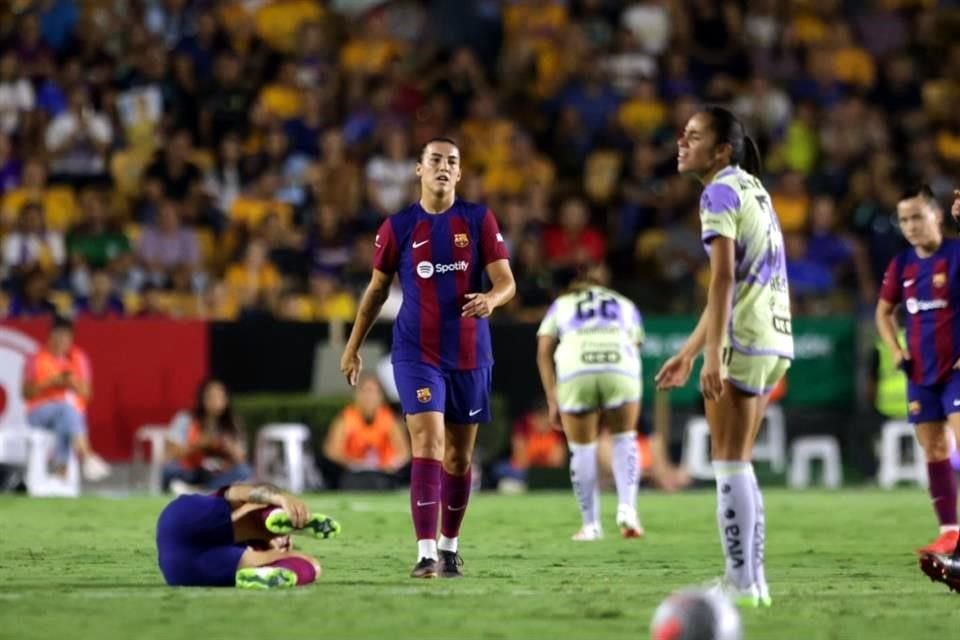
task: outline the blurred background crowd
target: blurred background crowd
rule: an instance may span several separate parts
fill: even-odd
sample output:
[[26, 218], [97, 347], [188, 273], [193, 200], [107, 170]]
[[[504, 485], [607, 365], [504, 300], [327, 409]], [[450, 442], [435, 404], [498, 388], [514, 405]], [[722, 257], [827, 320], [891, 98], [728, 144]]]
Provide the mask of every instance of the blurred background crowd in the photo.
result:
[[417, 198], [414, 171], [419, 146], [433, 135], [453, 135], [462, 145], [465, 172], [460, 197], [490, 204], [509, 243], [519, 292], [507, 315], [537, 321], [566, 272], [585, 262], [606, 262], [616, 286], [635, 299], [643, 312], [691, 312], [701, 306], [705, 267], [697, 219], [698, 184], [675, 173], [675, 140], [686, 119], [704, 101], [729, 105], [747, 124], [765, 156], [767, 182], [786, 236], [789, 274], [798, 314], [854, 312], [872, 306], [883, 267], [903, 243], [892, 218], [901, 183], [923, 178], [945, 202], [950, 198], [960, 157], [960, 14], [949, 3], [918, 0], [567, 0], [394, 0], [390, 2], [298, 0], [11, 0], [0, 18], [0, 267], [3, 315], [19, 317], [62, 311], [98, 315], [146, 315], [226, 319], [264, 315], [297, 320], [351, 320], [371, 267], [373, 233], [383, 218]]

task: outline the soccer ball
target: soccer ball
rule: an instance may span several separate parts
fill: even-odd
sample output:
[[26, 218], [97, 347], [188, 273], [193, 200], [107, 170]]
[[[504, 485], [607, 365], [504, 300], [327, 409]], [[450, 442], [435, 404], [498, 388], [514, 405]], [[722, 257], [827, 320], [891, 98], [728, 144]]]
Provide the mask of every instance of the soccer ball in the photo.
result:
[[742, 636], [740, 617], [732, 603], [722, 595], [701, 589], [697, 590], [683, 590], [670, 595], [660, 604], [654, 614], [651, 626], [651, 640], [741, 640]]

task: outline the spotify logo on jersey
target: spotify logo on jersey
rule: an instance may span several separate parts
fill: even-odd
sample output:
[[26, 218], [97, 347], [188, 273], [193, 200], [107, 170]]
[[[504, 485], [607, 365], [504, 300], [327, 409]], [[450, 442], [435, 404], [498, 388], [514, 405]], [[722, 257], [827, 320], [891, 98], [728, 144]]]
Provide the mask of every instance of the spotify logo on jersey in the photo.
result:
[[427, 261], [421, 261], [416, 266], [416, 272], [422, 278], [427, 279], [433, 276], [435, 273], [439, 275], [459, 271], [464, 272], [468, 270], [469, 266], [469, 262], [465, 260], [444, 264], [433, 264]]

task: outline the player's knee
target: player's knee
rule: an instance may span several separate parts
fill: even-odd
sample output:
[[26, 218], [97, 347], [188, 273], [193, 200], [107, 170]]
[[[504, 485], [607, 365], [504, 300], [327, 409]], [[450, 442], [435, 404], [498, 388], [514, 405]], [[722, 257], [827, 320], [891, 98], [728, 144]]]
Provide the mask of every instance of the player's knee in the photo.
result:
[[934, 436], [927, 439], [926, 442], [921, 443], [924, 450], [925, 456], [928, 461], [938, 461], [947, 459], [950, 455], [950, 446], [945, 434], [941, 436]]
[[461, 451], [455, 450], [448, 450], [444, 456], [444, 469], [450, 474], [460, 476], [466, 473], [470, 465], [470, 457]]

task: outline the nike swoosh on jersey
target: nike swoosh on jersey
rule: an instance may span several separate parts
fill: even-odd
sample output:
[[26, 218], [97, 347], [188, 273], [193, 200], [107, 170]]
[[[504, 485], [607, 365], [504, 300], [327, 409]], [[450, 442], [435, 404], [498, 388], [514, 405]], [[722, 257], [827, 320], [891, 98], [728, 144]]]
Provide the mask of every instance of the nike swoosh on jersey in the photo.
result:
[[914, 284], [915, 280], [913, 279], [903, 280], [903, 285], [904, 287], [908, 287]]
[[470, 410], [468, 413], [468, 415], [472, 417], [473, 416], [478, 414], [483, 410], [481, 409], [477, 409], [475, 410]]
[[428, 243], [430, 239], [418, 242], [413, 242], [412, 246], [414, 249], [424, 245]]

